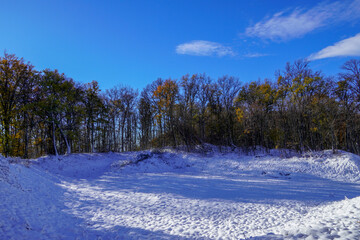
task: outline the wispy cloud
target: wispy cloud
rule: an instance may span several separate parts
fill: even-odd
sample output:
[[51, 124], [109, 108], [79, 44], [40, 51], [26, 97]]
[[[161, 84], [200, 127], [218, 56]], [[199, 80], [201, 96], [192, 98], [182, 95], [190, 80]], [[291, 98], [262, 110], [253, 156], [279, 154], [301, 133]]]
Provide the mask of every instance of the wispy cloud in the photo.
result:
[[216, 55], [221, 57], [226, 55], [230, 56], [234, 56], [235, 52], [229, 47], [223, 46], [222, 44], [214, 42], [200, 40], [196, 40], [190, 42], [181, 44], [176, 47], [176, 53], [197, 56], [209, 56]]
[[246, 36], [257, 37], [264, 39], [269, 39], [275, 41], [284, 41], [295, 38], [299, 38], [316, 29], [329, 25], [341, 22], [354, 20], [360, 18], [360, 0], [345, 0], [330, 3], [328, 2], [321, 3], [310, 9], [303, 9], [297, 8], [291, 11], [278, 12], [271, 17], [263, 20], [249, 27], [245, 31]]
[[355, 56], [360, 56], [360, 33], [356, 35], [338, 42], [331, 46], [329, 46], [321, 50], [320, 51], [309, 56], [308, 60], [314, 60], [328, 58], [334, 57]]
[[249, 54], [245, 54], [244, 57], [251, 58], [255, 58], [260, 57], [269, 56], [269, 54], [259, 53], [247, 53]]

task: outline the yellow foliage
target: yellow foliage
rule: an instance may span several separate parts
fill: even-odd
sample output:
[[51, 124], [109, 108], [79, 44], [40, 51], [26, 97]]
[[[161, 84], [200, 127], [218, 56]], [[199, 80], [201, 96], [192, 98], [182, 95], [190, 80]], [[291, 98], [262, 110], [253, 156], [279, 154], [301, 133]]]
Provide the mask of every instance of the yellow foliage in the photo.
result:
[[40, 137], [38, 137], [34, 139], [33, 144], [34, 145], [38, 145], [42, 143], [43, 141], [44, 140]]
[[251, 130], [249, 129], [245, 129], [244, 132], [244, 134], [250, 134], [251, 132]]
[[244, 112], [241, 108], [237, 107], [235, 111], [236, 111], [236, 117], [238, 121], [238, 122], [242, 123], [244, 119]]
[[313, 132], [317, 132], [318, 130], [318, 128], [316, 127], [310, 128], [310, 131]]

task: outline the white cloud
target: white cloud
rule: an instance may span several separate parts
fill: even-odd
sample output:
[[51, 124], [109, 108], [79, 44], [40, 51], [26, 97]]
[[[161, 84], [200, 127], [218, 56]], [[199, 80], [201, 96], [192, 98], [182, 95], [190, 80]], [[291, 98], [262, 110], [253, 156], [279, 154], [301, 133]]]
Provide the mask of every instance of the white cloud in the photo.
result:
[[360, 56], [360, 33], [352, 37], [348, 38], [338, 42], [331, 46], [329, 46], [316, 53], [311, 55], [308, 59], [310, 60], [314, 60], [328, 58], [334, 57], [355, 56]]
[[247, 53], [249, 54], [245, 54], [244, 57], [253, 58], [261, 57], [268, 56], [269, 56], [269, 54], [259, 53]]
[[246, 36], [256, 37], [278, 41], [284, 41], [295, 38], [301, 37], [314, 30], [324, 26], [340, 22], [349, 21], [360, 18], [360, 0], [346, 0], [344, 1], [340, 1], [329, 3], [328, 2], [319, 4], [313, 8], [305, 10], [298, 8], [290, 12], [279, 12], [275, 14], [270, 18], [267, 18], [249, 27], [245, 31]]
[[207, 56], [216, 55], [221, 57], [222, 56], [227, 56], [225, 55], [233, 56], [235, 55], [234, 51], [229, 47], [223, 46], [222, 44], [214, 42], [200, 40], [196, 40], [190, 42], [181, 44], [176, 47], [176, 53], [180, 54], [184, 54], [196, 56]]

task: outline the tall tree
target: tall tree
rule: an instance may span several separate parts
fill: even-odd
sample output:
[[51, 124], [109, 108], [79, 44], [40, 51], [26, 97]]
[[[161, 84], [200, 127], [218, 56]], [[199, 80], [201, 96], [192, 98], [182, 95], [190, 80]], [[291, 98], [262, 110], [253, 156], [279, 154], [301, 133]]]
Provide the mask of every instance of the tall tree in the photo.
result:
[[15, 118], [14, 117], [16, 113], [15, 110], [16, 106], [19, 102], [19, 99], [22, 94], [23, 86], [24, 85], [33, 78], [33, 66], [28, 63], [24, 63], [24, 59], [20, 59], [14, 55], [5, 53], [3, 57], [0, 58], [0, 104], [1, 122], [3, 130], [2, 134], [2, 138], [3, 152], [6, 158], [11, 152], [11, 138], [12, 138], [10, 130], [12, 124]]
[[[163, 124], [170, 135], [173, 145], [176, 146], [177, 142], [175, 128], [175, 107], [178, 97], [178, 93], [179, 89], [176, 81], [171, 79], [166, 79], [162, 84], [157, 86], [156, 90], [153, 92], [153, 96], [156, 100], [157, 110], [158, 108], [158, 114], [157, 116], [159, 125]], [[164, 146], [164, 141], [161, 146]]]
[[209, 77], [204, 74], [200, 74], [198, 79], [199, 89], [197, 96], [197, 104], [199, 111], [199, 116], [198, 120], [200, 136], [201, 142], [205, 142], [206, 141], [205, 134], [205, 128], [207, 121], [209, 117], [207, 113], [207, 109], [211, 95], [211, 90], [210, 92], [211, 86], [211, 81], [210, 77]]
[[86, 137], [86, 141], [85, 148], [87, 152], [95, 152], [95, 140], [96, 126], [99, 122], [100, 114], [104, 107], [102, 99], [100, 97], [100, 89], [97, 81], [92, 81], [84, 86], [84, 95], [83, 102], [85, 106]]
[[239, 91], [241, 86], [240, 82], [237, 78], [230, 76], [223, 76], [218, 79], [217, 84], [219, 88], [220, 96], [219, 100], [223, 107], [223, 119], [225, 126], [224, 132], [226, 141], [229, 146], [234, 146], [234, 129], [235, 111], [234, 104], [235, 98]]
[[196, 100], [199, 93], [199, 82], [200, 76], [197, 74], [192, 75], [191, 78], [188, 74], [183, 76], [180, 82], [180, 85], [182, 89], [182, 94], [180, 98], [180, 103], [179, 116], [178, 119], [182, 120], [177, 122], [177, 129], [179, 132], [189, 151], [191, 147], [193, 147], [197, 143], [199, 138], [197, 136], [195, 127], [196, 123], [195, 117], [197, 112]]
[[56, 136], [58, 131], [66, 146], [66, 153], [69, 154], [72, 152], [71, 148], [70, 139], [71, 131], [76, 131], [79, 126], [80, 117], [78, 111], [80, 111], [78, 104], [81, 102], [81, 89], [75, 85], [75, 82], [71, 79], [66, 77], [64, 73], [60, 74], [57, 70], [52, 71], [52, 70], [47, 69], [44, 70], [39, 83], [41, 94], [39, 94], [37, 102], [37, 111], [39, 115], [43, 117], [43, 121], [48, 125], [49, 133], [52, 137], [53, 153], [58, 156], [59, 152]]
[[132, 126], [133, 118], [135, 114], [135, 109], [137, 102], [138, 92], [132, 88], [128, 87], [122, 87], [120, 95], [121, 101], [123, 104], [122, 118], [121, 127], [122, 131], [121, 132], [121, 149], [122, 151], [129, 150], [133, 150], [133, 145], [134, 145], [133, 141]]
[[148, 86], [141, 92], [140, 97], [138, 104], [139, 119], [140, 125], [140, 146], [143, 150], [144, 149], [148, 148], [152, 137], [153, 116], [152, 105], [151, 99], [150, 86]]

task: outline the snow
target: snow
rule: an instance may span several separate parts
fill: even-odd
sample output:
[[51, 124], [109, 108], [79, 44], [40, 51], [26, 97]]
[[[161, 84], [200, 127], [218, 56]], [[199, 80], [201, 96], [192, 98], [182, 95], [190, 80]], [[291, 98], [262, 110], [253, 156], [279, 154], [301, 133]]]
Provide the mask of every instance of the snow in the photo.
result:
[[341, 151], [334, 154], [330, 151], [316, 152], [300, 155], [283, 150], [273, 150], [268, 153], [260, 152], [249, 155], [239, 152], [226, 151], [222, 153], [215, 148], [210, 148], [207, 154], [182, 152], [173, 150], [114, 153], [76, 154], [59, 157], [49, 156], [31, 160], [11, 159], [0, 158], [0, 239], [337, 239], [360, 239], [360, 156]]

